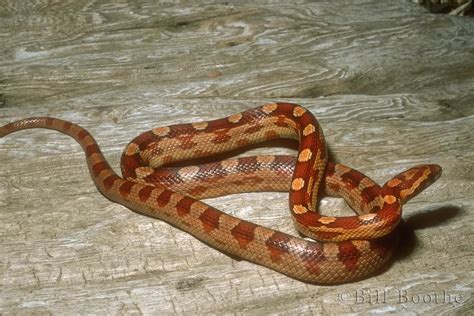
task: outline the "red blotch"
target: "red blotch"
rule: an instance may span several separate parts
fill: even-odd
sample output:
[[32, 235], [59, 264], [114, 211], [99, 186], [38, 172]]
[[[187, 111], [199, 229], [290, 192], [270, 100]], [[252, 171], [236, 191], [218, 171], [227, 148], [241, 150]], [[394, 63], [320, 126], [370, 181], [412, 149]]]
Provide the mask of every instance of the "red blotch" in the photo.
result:
[[[227, 118], [220, 118], [222, 119], [218, 119], [211, 121], [209, 121], [208, 124], [207, 128], [209, 128], [214, 130], [227, 129], [229, 128], [229, 122]], [[233, 127], [234, 126], [242, 125], [242, 122], [244, 122], [244, 117], [245, 112], [241, 114], [243, 115], [243, 116], [241, 120], [237, 123], [233, 123]]]
[[289, 236], [283, 233], [279, 232], [275, 232], [271, 237], [267, 239], [265, 243], [270, 253], [271, 259], [273, 262], [277, 262], [281, 260], [281, 256], [284, 254], [289, 252], [289, 246], [288, 244], [290, 240]]
[[86, 130], [82, 129], [77, 135], [80, 141], [81, 140], [85, 138], [85, 137], [89, 135], [89, 134]]
[[326, 185], [328, 189], [332, 190], [332, 191], [337, 193], [340, 194], [340, 190], [341, 188], [339, 184], [333, 183], [327, 183]]
[[159, 137], [155, 136], [152, 132], [145, 132], [134, 139], [132, 142], [138, 145], [140, 150], [142, 150], [146, 149], [148, 145], [157, 139]]
[[[320, 215], [313, 212], [307, 212], [305, 213], [299, 214], [295, 214], [295, 218], [297, 222], [304, 226], [313, 226], [315, 227], [324, 226], [319, 222], [317, 220], [320, 216]], [[296, 204], [303, 204], [301, 203], [293, 203]], [[291, 202], [295, 202], [293, 200], [293, 198]], [[293, 196], [295, 194], [292, 194], [292, 198]], [[293, 193], [297, 193], [299, 192], [295, 192]]]
[[46, 124], [47, 126], [51, 126], [53, 125], [55, 120], [53, 118], [47, 117], [46, 120]]
[[184, 196], [177, 204], [176, 206], [178, 215], [181, 216], [183, 216], [189, 214], [191, 206], [196, 200], [190, 197], [186, 196]]
[[105, 189], [109, 190], [113, 185], [116, 180], [120, 179], [119, 177], [114, 174], [107, 177], [103, 180], [103, 184], [105, 188]]
[[180, 148], [185, 149], [190, 149], [196, 146], [196, 143], [191, 140], [195, 137], [194, 136], [193, 134], [187, 134], [185, 135], [180, 135], [176, 137], [180, 143]]
[[97, 144], [93, 143], [95, 144], [88, 145], [85, 149], [85, 151], [86, 157], [90, 157], [92, 154], [97, 153], [100, 151], [97, 145]]
[[258, 162], [258, 161], [255, 156], [251, 156], [247, 157], [239, 157], [238, 160], [238, 167], [240, 164], [240, 168], [245, 169], [249, 169], [253, 170], [253, 172], [257, 170], [258, 172], [258, 165], [262, 165], [262, 162]]
[[300, 256], [306, 268], [312, 275], [318, 275], [322, 272], [318, 264], [326, 259], [322, 244], [317, 242], [308, 242], [305, 249], [301, 252]]
[[224, 129], [226, 130], [215, 131], [214, 134], [216, 135], [212, 140], [213, 143], [217, 144], [227, 142], [231, 137], [231, 136], [227, 134], [228, 130], [229, 129]]
[[121, 195], [126, 197], [127, 196], [130, 194], [131, 190], [135, 184], [134, 182], [130, 181], [126, 181], [119, 187], [119, 191]]
[[210, 208], [208, 208], [200, 215], [199, 219], [202, 221], [203, 227], [206, 233], [208, 233], [214, 229], [218, 229], [219, 225], [219, 219], [222, 214], [214, 209]]
[[244, 178], [244, 183], [251, 184], [249, 183], [257, 185], [262, 182], [264, 181], [264, 179], [260, 177], [256, 176], [248, 176]]
[[136, 154], [132, 156], [122, 155], [121, 162], [121, 166], [122, 174], [124, 178], [135, 178], [136, 176], [135, 170], [139, 167], [144, 165], [139, 154]]
[[325, 177], [329, 177], [333, 175], [334, 175], [335, 171], [335, 163], [329, 162], [328, 163], [326, 167], [325, 173]]
[[375, 199], [380, 195], [380, 187], [373, 185], [374, 186], [367, 187], [362, 190], [361, 195], [363, 202], [367, 204], [371, 202]]
[[257, 165], [258, 163], [257, 158], [256, 156], [253, 156], [249, 157], [245, 157], [245, 159], [239, 159], [239, 163], [236, 167], [236, 171], [237, 170], [240, 172], [248, 174], [248, 173], [252, 173], [255, 171], [251, 168], [249, 168], [249, 165]]
[[63, 123], [63, 128], [66, 132], [67, 131], [71, 128], [72, 124], [71, 122], [67, 122], [67, 121]]
[[279, 113], [284, 114], [287, 116], [288, 116], [292, 113], [294, 108], [300, 105], [292, 103], [284, 102], [279, 102], [275, 104], [279, 105], [276, 111]]
[[155, 188], [152, 186], [144, 186], [143, 188], [139, 190], [138, 195], [140, 201], [145, 202], [148, 200], [152, 192]]
[[207, 192], [207, 187], [203, 186], [196, 186], [196, 187], [192, 189], [189, 193], [193, 196], [197, 197], [202, 195], [206, 190]]
[[352, 170], [342, 175], [341, 178], [342, 180], [349, 189], [357, 188], [362, 180], [363, 178], [364, 180], [365, 176], [354, 170]]
[[231, 231], [232, 236], [236, 239], [239, 244], [240, 248], [246, 248], [246, 247], [250, 242], [254, 240], [255, 228], [256, 230], [257, 225], [254, 224], [246, 221], [241, 221], [238, 225], [234, 227]]
[[263, 125], [254, 125], [252, 126], [251, 126], [244, 131], [245, 132], [243, 133], [250, 134], [257, 132], [263, 128]]
[[168, 134], [169, 137], [173, 137], [170, 135], [177, 135], [192, 134], [196, 132], [196, 130], [192, 124], [188, 123], [184, 124], [181, 124], [170, 126], [170, 131]]
[[110, 169], [110, 167], [107, 162], [103, 161], [101, 161], [92, 166], [92, 171], [94, 176], [97, 177], [99, 176], [101, 172], [107, 169]]
[[278, 116], [277, 120], [274, 124], [277, 126], [287, 128], [289, 125], [286, 120], [286, 117], [281, 115], [279, 116]]
[[347, 270], [352, 271], [356, 270], [358, 261], [361, 256], [361, 254], [359, 250], [354, 246], [352, 242], [348, 241], [346, 241], [338, 244], [339, 251], [338, 258], [345, 266]]
[[174, 192], [170, 190], [166, 190], [166, 189], [162, 191], [157, 198], [157, 202], [158, 206], [162, 207], [166, 206], [169, 202], [171, 197]]

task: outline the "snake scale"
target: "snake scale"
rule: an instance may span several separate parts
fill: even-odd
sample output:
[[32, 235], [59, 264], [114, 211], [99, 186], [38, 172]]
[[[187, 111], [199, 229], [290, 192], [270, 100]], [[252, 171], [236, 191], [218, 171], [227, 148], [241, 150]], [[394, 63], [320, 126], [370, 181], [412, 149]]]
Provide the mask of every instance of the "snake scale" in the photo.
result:
[[[341, 164], [329, 162], [322, 131], [315, 117], [306, 108], [290, 103], [272, 103], [216, 120], [155, 128], [138, 136], [126, 146], [121, 159], [122, 177], [115, 173], [101, 152], [97, 143], [88, 131], [73, 123], [49, 117], [29, 118], [10, 123], [0, 128], [0, 138], [22, 129], [39, 128], [53, 129], [73, 137], [83, 148], [92, 179], [101, 193], [112, 201], [122, 204], [136, 212], [166, 221], [222, 252], [262, 265], [304, 282], [320, 284], [338, 284], [368, 277], [381, 268], [392, 255], [399, 239], [398, 225], [401, 219], [401, 206], [435, 181], [441, 175], [441, 167], [433, 164], [416, 166], [397, 175], [381, 186], [356, 170]], [[205, 198], [250, 191], [289, 191], [289, 208], [296, 227], [301, 234], [315, 240], [296, 237], [234, 217], [200, 201]], [[278, 138], [297, 139], [299, 148], [296, 156], [260, 156], [237, 158], [185, 167], [164, 167], [178, 162], [216, 155], [249, 145]], [[318, 213], [318, 201], [323, 195], [341, 197], [351, 206], [357, 215], [342, 217], [323, 216]]]

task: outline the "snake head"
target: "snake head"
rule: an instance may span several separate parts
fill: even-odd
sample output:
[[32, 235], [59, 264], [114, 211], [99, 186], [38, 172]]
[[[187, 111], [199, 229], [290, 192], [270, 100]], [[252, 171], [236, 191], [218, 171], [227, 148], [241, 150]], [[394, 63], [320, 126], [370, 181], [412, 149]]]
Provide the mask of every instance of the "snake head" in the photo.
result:
[[433, 164], [427, 165], [419, 165], [411, 168], [397, 175], [385, 183], [383, 187], [384, 189], [388, 189], [392, 191], [394, 195], [400, 198], [402, 204], [407, 202], [433, 183], [441, 176], [442, 169], [439, 165]]

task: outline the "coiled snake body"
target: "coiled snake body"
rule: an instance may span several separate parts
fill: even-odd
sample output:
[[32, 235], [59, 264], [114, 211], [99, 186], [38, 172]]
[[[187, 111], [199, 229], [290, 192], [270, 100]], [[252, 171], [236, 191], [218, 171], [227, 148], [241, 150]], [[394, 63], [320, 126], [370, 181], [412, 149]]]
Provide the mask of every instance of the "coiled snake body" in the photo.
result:
[[[133, 210], [165, 221], [193, 235], [202, 241], [224, 252], [270, 268], [305, 282], [325, 284], [343, 283], [366, 277], [379, 269], [391, 256], [397, 243], [398, 235], [397, 226], [401, 217], [401, 205], [435, 181], [441, 173], [439, 165], [419, 165], [395, 176], [381, 187], [369, 178], [355, 170], [341, 164], [327, 162], [327, 153], [322, 132], [317, 121], [311, 113], [301, 106], [287, 103], [273, 103], [217, 120], [156, 128], [135, 138], [124, 150], [121, 165], [123, 177], [118, 176], [109, 165], [92, 136], [83, 128], [70, 122], [48, 117], [28, 118], [0, 127], [0, 137], [22, 129], [37, 128], [53, 129], [71, 136], [82, 146], [93, 181], [102, 194], [111, 200], [124, 205]], [[289, 206], [297, 229], [304, 235], [317, 240], [308, 240], [296, 237], [228, 215], [198, 200], [203, 198], [248, 191], [289, 191]], [[196, 166], [177, 168], [162, 168], [166, 164], [227, 152], [247, 145], [278, 138], [290, 138], [299, 141], [298, 156], [261, 156], [232, 159]], [[322, 216], [317, 213], [317, 202], [321, 194], [343, 197], [358, 215], [343, 217]]]

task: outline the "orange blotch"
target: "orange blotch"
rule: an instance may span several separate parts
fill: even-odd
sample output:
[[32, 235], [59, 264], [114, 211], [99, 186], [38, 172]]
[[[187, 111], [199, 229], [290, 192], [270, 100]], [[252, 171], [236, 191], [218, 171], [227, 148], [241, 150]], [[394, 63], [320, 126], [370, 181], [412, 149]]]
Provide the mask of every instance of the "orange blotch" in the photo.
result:
[[392, 205], [390, 204], [394, 204], [397, 200], [397, 198], [393, 195], [385, 195], [383, 198], [386, 203]]
[[306, 162], [310, 160], [312, 156], [312, 152], [311, 149], [307, 148], [301, 151], [298, 156], [298, 161], [301, 162]]
[[403, 182], [401, 180], [397, 178], [394, 178], [392, 179], [387, 182], [387, 186], [391, 188], [398, 186], [398, 185]]
[[304, 107], [296, 106], [298, 107], [295, 107], [293, 111], [293, 115], [296, 117], [301, 117], [305, 112], [306, 114], [306, 109], [302, 108]]
[[316, 131], [316, 127], [312, 124], [310, 124], [306, 126], [303, 130], [303, 136], [307, 136], [315, 132]]
[[296, 190], [294, 191], [301, 190], [304, 186], [305, 182], [304, 179], [300, 178], [295, 178], [292, 182], [291, 186], [292, 190]]

